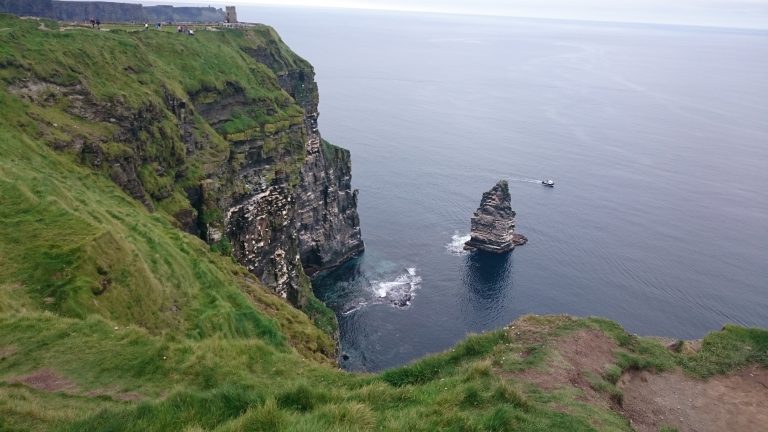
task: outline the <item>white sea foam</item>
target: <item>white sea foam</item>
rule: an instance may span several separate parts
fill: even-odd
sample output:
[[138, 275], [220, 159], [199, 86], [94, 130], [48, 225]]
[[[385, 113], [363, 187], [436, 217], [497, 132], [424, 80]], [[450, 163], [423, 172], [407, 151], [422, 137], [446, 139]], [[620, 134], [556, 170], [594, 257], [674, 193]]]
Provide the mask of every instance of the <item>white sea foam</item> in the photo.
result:
[[505, 179], [509, 181], [521, 182], [534, 183], [541, 183], [542, 181], [543, 180], [528, 178], [520, 177], [504, 176]]
[[371, 288], [375, 298], [375, 303], [390, 303], [394, 306], [403, 308], [410, 305], [416, 291], [420, 286], [422, 279], [418, 274], [416, 268], [411, 267], [391, 278], [387, 278], [383, 280], [377, 280], [371, 281]]
[[450, 242], [445, 245], [446, 249], [449, 254], [459, 256], [464, 255], [468, 253], [468, 251], [464, 250], [464, 244], [471, 238], [470, 234], [462, 234], [456, 231], [452, 237]]
[[361, 301], [354, 306], [342, 312], [342, 315], [348, 315], [353, 313], [363, 308], [369, 304], [365, 301]]

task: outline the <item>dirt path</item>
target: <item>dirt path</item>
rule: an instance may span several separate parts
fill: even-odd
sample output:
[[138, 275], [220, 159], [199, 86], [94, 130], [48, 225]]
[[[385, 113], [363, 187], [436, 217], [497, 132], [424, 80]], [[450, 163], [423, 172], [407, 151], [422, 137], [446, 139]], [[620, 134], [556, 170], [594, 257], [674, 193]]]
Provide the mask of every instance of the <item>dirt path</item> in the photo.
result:
[[[598, 330], [581, 330], [556, 339], [547, 345], [552, 349], [545, 367], [528, 369], [521, 372], [509, 373], [501, 373], [502, 377], [513, 378], [534, 384], [545, 390], [573, 387], [580, 389], [583, 393], [581, 400], [598, 406], [605, 409], [611, 409], [613, 404], [609, 397], [596, 391], [591, 387], [586, 375], [590, 373], [596, 376], [602, 375], [606, 367], [614, 362], [614, 351], [618, 348], [613, 339]], [[518, 324], [520, 328], [525, 327]]]
[[614, 362], [614, 357], [613, 353], [616, 348], [615, 342], [601, 331], [595, 330], [582, 330], [557, 339], [550, 345], [557, 354], [550, 357], [546, 369], [531, 369], [511, 375], [549, 390], [571, 385], [584, 389], [589, 389], [589, 385], [584, 377], [584, 372], [591, 372], [598, 375], [602, 374], [606, 366]]
[[64, 392], [70, 394], [76, 394], [78, 389], [76, 384], [72, 381], [50, 369], [41, 369], [31, 374], [8, 380], [12, 383], [22, 383], [36, 389], [51, 392]]
[[657, 432], [661, 426], [669, 426], [677, 428], [681, 432], [697, 432], [734, 431], [749, 432], [768, 431], [768, 369], [752, 366], [726, 376], [716, 376], [705, 381], [688, 377], [679, 371], [656, 374], [644, 371], [634, 371], [623, 376], [618, 385], [624, 393], [623, 412], [638, 432]]
[[[751, 432], [768, 432], [768, 369], [755, 366], [750, 366], [728, 375], [713, 377], [707, 380], [700, 380], [687, 376], [680, 370], [662, 373], [646, 371], [632, 371], [624, 374], [616, 385], [623, 395], [620, 401], [613, 400], [609, 394], [595, 390], [590, 385], [587, 375], [599, 376], [603, 374], [607, 365], [615, 363], [615, 353], [621, 350], [611, 338], [599, 330], [580, 330], [547, 342], [550, 351], [544, 367], [528, 369], [520, 372], [500, 372], [501, 377], [517, 379], [534, 384], [546, 390], [573, 387], [582, 390], [581, 400], [603, 408], [615, 410], [630, 420], [632, 427], [639, 432], [658, 432], [662, 426], [674, 427], [681, 432], [715, 432], [728, 431]], [[532, 343], [537, 341], [536, 329], [528, 329], [526, 321], [519, 321], [509, 328], [517, 338], [530, 337]], [[687, 345], [694, 352], [701, 344], [696, 341]]]
[[36, 371], [30, 374], [13, 378], [7, 380], [8, 383], [18, 383], [23, 384], [35, 389], [48, 392], [60, 392], [75, 396], [76, 395], [84, 395], [90, 397], [108, 396], [116, 400], [125, 401], [138, 401], [144, 398], [139, 392], [128, 392], [122, 391], [116, 386], [105, 388], [94, 389], [86, 393], [81, 392], [76, 383], [52, 369], [44, 368]]

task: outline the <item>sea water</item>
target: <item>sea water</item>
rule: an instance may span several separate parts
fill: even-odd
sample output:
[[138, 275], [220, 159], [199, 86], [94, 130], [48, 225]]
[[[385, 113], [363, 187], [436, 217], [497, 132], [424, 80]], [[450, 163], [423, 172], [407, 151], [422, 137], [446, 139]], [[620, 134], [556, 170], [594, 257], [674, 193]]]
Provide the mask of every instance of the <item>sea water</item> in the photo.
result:
[[[320, 128], [325, 138], [352, 151], [354, 186], [360, 189], [359, 209], [366, 248], [364, 256], [314, 281], [317, 295], [337, 312], [345, 367], [352, 370], [382, 370], [450, 347], [468, 334], [500, 328], [525, 313], [605, 316], [640, 334], [696, 339], [728, 322], [768, 328], [768, 33], [747, 30], [289, 8], [240, 7], [241, 19], [273, 25], [289, 46], [315, 66], [320, 92]], [[467, 254], [461, 246], [468, 239], [469, 221], [483, 194], [501, 178], [508, 178], [519, 230], [530, 242], [506, 255]], [[546, 177], [556, 180], [555, 188], [546, 188], [535, 182]]]

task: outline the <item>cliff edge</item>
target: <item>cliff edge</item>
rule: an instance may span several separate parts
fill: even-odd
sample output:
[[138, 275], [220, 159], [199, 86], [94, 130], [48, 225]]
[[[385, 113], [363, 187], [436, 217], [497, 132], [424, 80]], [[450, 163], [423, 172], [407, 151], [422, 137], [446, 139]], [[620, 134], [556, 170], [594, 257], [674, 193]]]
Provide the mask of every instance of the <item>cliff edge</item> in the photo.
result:
[[111, 1], [25, 0], [0, 0], [0, 13], [7, 13], [22, 16], [31, 16], [66, 21], [87, 21], [91, 19], [98, 19], [102, 22], [133, 22], [137, 23], [152, 22], [223, 22], [226, 17], [224, 10], [211, 7], [181, 7], [168, 5], [146, 6], [134, 3], [124, 3]]
[[2, 77], [9, 93], [35, 107], [40, 139], [58, 151], [71, 154], [84, 165], [103, 174], [149, 210], [171, 215], [180, 228], [205, 240], [215, 250], [234, 257], [268, 287], [307, 313], [330, 334], [336, 333], [335, 315], [314, 297], [307, 275], [339, 264], [364, 251], [357, 208], [357, 191], [351, 187], [351, 159], [348, 151], [323, 140], [317, 126], [318, 93], [312, 66], [290, 50], [272, 29], [263, 25], [217, 31], [199, 31], [195, 37], [169, 32], [112, 30], [106, 33], [60, 26], [57, 22], [18, 20], [1, 36], [13, 39], [1, 52]]

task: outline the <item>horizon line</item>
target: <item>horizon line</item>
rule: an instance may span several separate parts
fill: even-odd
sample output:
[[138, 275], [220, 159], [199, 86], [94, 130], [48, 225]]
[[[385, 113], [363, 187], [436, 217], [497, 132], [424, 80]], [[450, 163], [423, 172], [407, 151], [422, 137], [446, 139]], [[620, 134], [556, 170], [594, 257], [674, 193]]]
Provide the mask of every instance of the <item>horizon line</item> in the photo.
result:
[[[724, 24], [693, 23], [638, 20], [588, 18], [572, 18], [561, 16], [519, 15], [501, 12], [501, 13], [478, 12], [451, 10], [439, 10], [419, 8], [406, 9], [402, 8], [366, 6], [316, 5], [267, 3], [257, 1], [237, 0], [228, 2], [215, 1], [193, 0], [182, 2], [187, 5], [204, 5], [217, 7], [233, 6], [269, 7], [283, 9], [310, 9], [381, 12], [393, 12], [417, 14], [428, 14], [441, 15], [510, 18], [593, 23], [672, 26], [702, 28], [740, 30], [768, 31], [768, 23], [763, 26]], [[161, 0], [151, 0], [144, 2], [140, 0], [134, 0], [129, 2], [152, 5], [169, 5]], [[120, 2], [120, 0], [96, 0], [104, 2]]]

